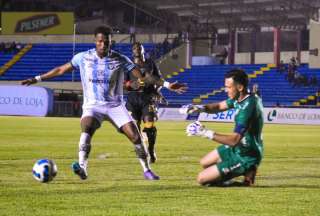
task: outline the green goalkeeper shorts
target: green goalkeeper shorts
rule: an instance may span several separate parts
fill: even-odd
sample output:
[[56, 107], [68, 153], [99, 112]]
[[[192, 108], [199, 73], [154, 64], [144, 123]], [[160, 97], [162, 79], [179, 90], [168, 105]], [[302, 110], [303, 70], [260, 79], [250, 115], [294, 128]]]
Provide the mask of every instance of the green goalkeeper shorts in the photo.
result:
[[223, 181], [225, 181], [233, 178], [239, 176], [243, 175], [248, 171], [254, 166], [257, 166], [259, 163], [259, 159], [254, 157], [247, 156], [245, 157], [241, 156], [235, 152], [234, 153], [234, 148], [224, 145], [222, 145], [217, 148], [217, 150], [222, 161], [222, 162], [218, 163], [217, 166]]

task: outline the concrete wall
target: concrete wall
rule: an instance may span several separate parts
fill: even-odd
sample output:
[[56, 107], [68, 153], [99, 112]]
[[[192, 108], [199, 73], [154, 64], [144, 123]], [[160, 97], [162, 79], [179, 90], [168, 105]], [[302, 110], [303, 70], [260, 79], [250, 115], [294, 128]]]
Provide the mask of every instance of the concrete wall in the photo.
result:
[[[256, 53], [255, 54], [255, 63], [257, 64], [261, 64], [274, 63], [273, 52], [258, 52]], [[250, 64], [250, 53], [236, 53], [235, 56], [235, 64]], [[295, 57], [297, 56], [297, 52], [281, 52], [281, 57], [279, 58], [285, 62], [283, 63], [289, 63], [290, 58], [294, 56]], [[308, 63], [309, 61], [309, 52], [307, 51], [302, 51], [301, 54], [301, 63]]]
[[[22, 43], [73, 43], [73, 35], [27, 35], [29, 36], [21, 35], [0, 35], [0, 41], [7, 42], [14, 41], [18, 41]], [[192, 44], [192, 50], [193, 56], [206, 55], [210, 55], [209, 40], [198, 40], [196, 43]], [[150, 42], [157, 43], [162, 43], [165, 38], [166, 38], [167, 34], [137, 34], [136, 39], [141, 42], [146, 43]], [[267, 63], [274, 63], [273, 52], [258, 52], [255, 54], [256, 64]], [[235, 64], [250, 64], [250, 53], [235, 53]], [[76, 35], [75, 42], [78, 43], [93, 43], [94, 40], [93, 35]], [[130, 38], [128, 34], [115, 34], [112, 39], [118, 42], [129, 43], [129, 38]], [[292, 56], [297, 56], [296, 52], [281, 52], [281, 59], [287, 64]], [[304, 50], [301, 54], [301, 63], [309, 63], [309, 52]], [[318, 64], [317, 68], [320, 68], [320, 52], [317, 57], [312, 55], [312, 61], [314, 64]], [[320, 42], [317, 37], [317, 40], [310, 40], [310, 47], [318, 46], [320, 50]], [[173, 34], [169, 34], [169, 38], [173, 38], [177, 35]], [[318, 30], [317, 34], [320, 35], [320, 30]], [[313, 43], [319, 44], [315, 46]]]
[[316, 53], [312, 52], [314, 54], [309, 56], [309, 64], [310, 68], [320, 68], [320, 42], [319, 38], [320, 32], [320, 22], [311, 21], [310, 24], [310, 37], [309, 44], [310, 50], [317, 50], [317, 55], [313, 55]]
[[193, 56], [208, 56], [211, 54], [210, 43], [210, 42], [211, 41], [203, 39], [205, 40], [193, 40], [192, 43], [192, 50]]
[[157, 62], [159, 68], [161, 72], [164, 77], [168, 74], [170, 74], [174, 72], [178, 72], [180, 70], [179, 69], [188, 67], [188, 61], [187, 54], [188, 44], [187, 43], [183, 44], [174, 50], [171, 51], [162, 58]]

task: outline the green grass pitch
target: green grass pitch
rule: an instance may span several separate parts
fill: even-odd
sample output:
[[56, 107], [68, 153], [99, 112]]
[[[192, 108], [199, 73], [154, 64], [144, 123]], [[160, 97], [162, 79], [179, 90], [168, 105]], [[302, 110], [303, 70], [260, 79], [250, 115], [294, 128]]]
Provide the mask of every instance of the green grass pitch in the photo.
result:
[[[70, 164], [77, 159], [78, 143], [80, 131], [79, 119], [73, 118], [0, 117], [0, 216], [35, 215], [43, 216], [50, 215], [86, 215], [90, 216], [95, 215], [133, 215], [152, 216], [156, 215], [211, 216], [247, 216], [320, 215], [320, 126], [290, 125], [264, 125], [265, 156], [258, 171], [255, 187], [204, 187], [198, 186], [195, 180], [197, 174], [200, 170], [199, 159], [209, 151], [215, 148], [217, 144], [204, 139], [186, 136], [184, 130], [188, 122], [157, 122], [158, 132], [157, 150], [159, 161], [151, 167], [162, 177], [160, 181], [145, 181], [131, 144], [125, 137], [117, 133], [115, 129], [106, 121], [96, 133], [92, 142], [93, 146], [89, 163], [89, 177], [87, 181], [82, 181], [71, 172]], [[54, 160], [58, 167], [58, 174], [54, 181], [48, 184], [37, 183], [32, 177], [31, 170], [35, 161], [41, 158], [49, 158]], [[207, 127], [226, 134], [232, 130], [234, 124], [214, 123], [204, 123]]]

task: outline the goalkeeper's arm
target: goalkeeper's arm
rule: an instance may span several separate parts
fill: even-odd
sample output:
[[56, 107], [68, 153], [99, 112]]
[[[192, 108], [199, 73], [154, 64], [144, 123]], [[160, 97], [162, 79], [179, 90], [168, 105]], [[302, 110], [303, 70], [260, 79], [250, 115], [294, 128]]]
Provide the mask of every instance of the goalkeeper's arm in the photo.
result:
[[208, 113], [215, 113], [227, 110], [228, 109], [226, 101], [223, 101], [219, 103], [212, 103], [204, 105], [195, 105], [191, 104], [182, 106], [179, 111], [182, 114], [188, 114], [205, 112]]
[[200, 136], [218, 142], [218, 143], [230, 146], [234, 146], [238, 144], [241, 140], [243, 136], [240, 134], [239, 133], [225, 134], [216, 133], [215, 131], [207, 129], [204, 129], [204, 130], [200, 132], [198, 136]]
[[203, 112], [210, 113], [215, 113], [227, 110], [228, 108], [226, 101], [222, 101], [218, 103], [213, 103], [207, 104], [203, 106]]
[[232, 146], [234, 146], [238, 144], [241, 140], [243, 136], [241, 134], [233, 132], [232, 134], [226, 134], [214, 133], [214, 138], [213, 136], [212, 140], [217, 142], [221, 144]]
[[232, 134], [227, 134], [229, 135], [217, 133], [215, 131], [207, 129], [207, 128], [198, 121], [197, 121], [188, 125], [186, 129], [186, 132], [188, 136], [198, 136], [212, 140], [225, 145], [234, 146], [238, 144], [242, 138], [243, 136], [242, 134], [237, 132], [233, 132]]

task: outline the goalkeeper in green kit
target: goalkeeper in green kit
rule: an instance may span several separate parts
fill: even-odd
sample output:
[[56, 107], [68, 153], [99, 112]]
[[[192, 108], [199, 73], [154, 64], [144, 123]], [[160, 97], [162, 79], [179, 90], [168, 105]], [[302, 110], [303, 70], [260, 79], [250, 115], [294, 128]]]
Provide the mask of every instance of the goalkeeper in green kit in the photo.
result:
[[236, 112], [235, 117], [235, 126], [233, 132], [227, 135], [218, 133], [212, 130], [206, 129], [201, 123], [197, 121], [188, 125], [186, 129], [187, 136], [200, 136], [217, 142], [223, 144], [202, 158], [200, 162], [204, 170], [200, 172], [197, 178], [198, 183], [202, 185], [221, 185], [231, 179], [238, 176], [244, 176], [244, 180], [243, 185], [249, 186], [254, 184], [257, 168], [261, 161], [263, 156], [263, 142], [262, 138], [263, 118], [263, 106], [260, 97], [255, 94], [250, 94], [248, 90], [248, 75], [242, 70], [238, 69], [234, 69], [225, 74], [225, 90], [228, 95], [228, 99], [218, 103], [212, 103], [204, 105], [188, 105], [183, 109], [188, 114], [196, 112], [216, 113], [234, 108]]

